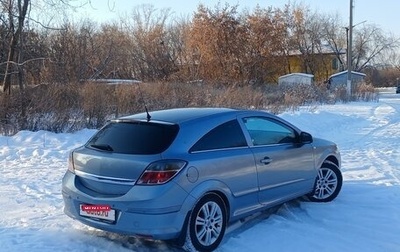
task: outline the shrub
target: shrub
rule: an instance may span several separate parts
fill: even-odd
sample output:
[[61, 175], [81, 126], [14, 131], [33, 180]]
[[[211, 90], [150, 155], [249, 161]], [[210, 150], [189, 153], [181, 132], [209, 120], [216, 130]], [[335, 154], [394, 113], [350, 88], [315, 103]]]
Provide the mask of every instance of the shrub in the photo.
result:
[[[230, 107], [242, 109], [257, 109], [266, 110], [276, 114], [289, 109], [293, 110], [305, 105], [314, 106], [324, 103], [345, 102], [350, 101], [347, 97], [345, 88], [340, 88], [333, 91], [328, 91], [322, 86], [299, 85], [290, 87], [279, 87], [273, 84], [269, 85], [241, 85], [235, 84], [229, 85], [216, 83], [195, 82], [191, 83], [151, 83], [108, 85], [103, 83], [85, 83], [65, 85], [42, 85], [29, 87], [20, 92], [13, 92], [12, 95], [0, 94], [0, 104], [3, 108], [0, 112], [0, 132], [7, 135], [16, 133], [21, 130], [46, 130], [54, 132], [70, 132], [85, 128], [99, 128], [109, 119], [144, 111], [146, 106], [149, 111], [154, 110], [182, 107]], [[363, 100], [367, 101], [376, 100], [377, 96], [372, 86], [363, 83], [355, 86], [351, 100]]]

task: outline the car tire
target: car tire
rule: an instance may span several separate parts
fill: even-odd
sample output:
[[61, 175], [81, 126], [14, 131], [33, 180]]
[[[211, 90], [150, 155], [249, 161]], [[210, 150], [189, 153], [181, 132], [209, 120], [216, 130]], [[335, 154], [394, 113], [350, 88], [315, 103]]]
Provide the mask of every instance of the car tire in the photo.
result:
[[307, 195], [308, 199], [313, 202], [329, 202], [337, 197], [341, 189], [343, 181], [342, 175], [340, 170], [336, 164], [330, 162], [326, 162], [319, 168], [317, 177], [315, 183], [313, 192]]
[[214, 193], [206, 195], [200, 199], [193, 209], [189, 218], [185, 243], [183, 247], [186, 251], [213, 251], [219, 246], [224, 236], [227, 223], [227, 212], [225, 204], [221, 197]]

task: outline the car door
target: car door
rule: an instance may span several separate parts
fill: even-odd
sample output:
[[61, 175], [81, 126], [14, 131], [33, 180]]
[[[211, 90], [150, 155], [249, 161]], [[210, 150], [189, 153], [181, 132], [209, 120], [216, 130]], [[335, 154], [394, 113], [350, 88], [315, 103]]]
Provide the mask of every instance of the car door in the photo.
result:
[[272, 204], [302, 195], [312, 190], [313, 185], [316, 174], [314, 167], [313, 156], [313, 148], [311, 144], [303, 144], [299, 143], [299, 135], [294, 129], [280, 121], [268, 117], [256, 116], [241, 118], [251, 143], [250, 148], [254, 156], [258, 176], [259, 196], [260, 203], [265, 204]]
[[260, 207], [258, 199], [258, 193], [257, 170], [254, 164], [254, 158], [252, 152], [249, 148], [243, 131], [238, 121], [235, 119], [224, 123], [212, 129], [199, 140], [189, 151], [191, 155], [190, 159], [191, 161], [190, 165], [197, 168], [199, 175], [203, 181], [218, 181], [229, 188], [233, 200], [230, 201], [230, 206], [232, 217], [242, 214]]

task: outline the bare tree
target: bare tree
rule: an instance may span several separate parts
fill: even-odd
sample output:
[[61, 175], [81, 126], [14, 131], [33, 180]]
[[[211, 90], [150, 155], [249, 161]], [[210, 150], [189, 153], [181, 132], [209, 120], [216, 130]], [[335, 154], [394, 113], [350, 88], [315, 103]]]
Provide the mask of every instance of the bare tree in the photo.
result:
[[[9, 31], [11, 35], [6, 65], [4, 77], [2, 91], [10, 93], [11, 91], [11, 76], [10, 72], [12, 71], [11, 66], [14, 65], [20, 70], [21, 65], [19, 64], [19, 60], [21, 56], [22, 51], [19, 51], [18, 59], [15, 58], [15, 54], [17, 50], [17, 46], [20, 40], [24, 25], [26, 15], [28, 10], [29, 0], [19, 0], [17, 1], [9, 0], [7, 1], [2, 1], [1, 3], [3, 8], [8, 14], [8, 19]], [[22, 71], [18, 71], [19, 75], [19, 83], [21, 90], [23, 86], [22, 79]]]
[[246, 53], [242, 56], [246, 61], [246, 78], [252, 82], [263, 83], [276, 81], [276, 76], [283, 72], [285, 67], [285, 57], [282, 57], [286, 54], [285, 47], [285, 43], [287, 36], [286, 31], [286, 26], [283, 12], [278, 9], [274, 9], [270, 8], [264, 9], [257, 7], [254, 12], [246, 15], [247, 39], [247, 43], [242, 46], [246, 49]]
[[378, 56], [377, 65], [381, 67], [382, 68], [393, 68], [397, 70], [397, 75], [400, 76], [400, 45], [398, 46], [386, 51]]
[[[331, 64], [330, 57], [325, 56], [333, 53], [333, 50], [327, 41], [324, 31], [325, 20], [324, 15], [315, 11], [313, 12], [307, 7], [303, 5], [287, 5], [285, 8], [286, 20], [288, 32], [288, 41], [286, 44], [288, 47], [287, 51], [288, 53], [287, 57], [297, 57], [301, 63], [301, 69], [300, 71], [313, 74], [317, 80], [326, 79], [330, 73]], [[293, 69], [289, 69], [290, 73]]]
[[172, 57], [171, 50], [170, 38], [168, 35], [168, 24], [170, 16], [170, 9], [165, 9], [157, 10], [153, 5], [141, 5], [134, 8], [130, 15], [121, 19], [125, 32], [129, 35], [132, 42], [132, 47], [128, 56], [130, 57], [131, 63], [134, 68], [132, 75], [144, 80], [153, 80], [168, 79], [170, 75], [176, 71], [175, 66], [176, 59]]
[[193, 65], [192, 59], [188, 46], [187, 42], [190, 36], [189, 32], [191, 23], [188, 17], [181, 17], [180, 19], [176, 19], [169, 25], [168, 30], [169, 52], [176, 72], [171, 75], [171, 79], [176, 80], [184, 81], [188, 81], [192, 78], [190, 76], [191, 71], [189, 66]]
[[339, 65], [338, 70], [344, 71], [347, 68], [346, 63], [346, 53], [348, 45], [347, 44], [347, 37], [346, 39], [347, 34], [346, 30], [348, 29], [343, 23], [338, 14], [333, 15], [328, 15], [324, 17], [322, 27], [322, 31], [324, 40], [330, 47], [335, 55]]
[[97, 26], [89, 20], [84, 20], [79, 24], [65, 23], [60, 30], [51, 31], [47, 37], [47, 52], [46, 54], [50, 61], [44, 72], [45, 77], [49, 83], [59, 83], [64, 84], [75, 83], [82, 79], [84, 79], [96, 72], [94, 68], [100, 64], [96, 62], [95, 58], [100, 57], [99, 51], [103, 48], [94, 42], [97, 31]]
[[244, 66], [242, 57], [245, 50], [247, 37], [246, 28], [237, 12], [237, 6], [230, 7], [227, 3], [224, 7], [216, 6], [214, 10], [207, 8], [200, 4], [194, 16], [187, 45], [193, 56], [195, 65], [194, 79], [199, 79], [227, 81], [238, 80], [243, 76]]
[[360, 28], [356, 29], [355, 32], [353, 52], [353, 69], [356, 71], [361, 71], [367, 66], [379, 63], [379, 58], [378, 56], [393, 49], [399, 48], [400, 44], [400, 40], [396, 38], [392, 35], [386, 35], [377, 25], [373, 24], [367, 24], [369, 25], [364, 25]]
[[[32, 8], [38, 17], [46, 16], [37, 11], [44, 12], [48, 10], [53, 10], [53, 16], [60, 13], [65, 13], [66, 10], [75, 6], [70, 4], [76, 0], [62, 0], [64, 1], [48, 0], [35, 1], [27, 0], [0, 0], [0, 6], [2, 15], [0, 17], [3, 26], [6, 27], [7, 33], [5, 37], [9, 39], [6, 50], [7, 52], [7, 57], [5, 62], [0, 62], [0, 64], [5, 64], [4, 77], [2, 84], [2, 91], [10, 93], [13, 74], [17, 75], [18, 79], [17, 79], [20, 90], [24, 88], [24, 81], [25, 65], [30, 62], [40, 60], [38, 61], [43, 61], [45, 56], [36, 54], [27, 54], [26, 52], [32, 49], [32, 42], [27, 48], [26, 44], [33, 41], [38, 38], [38, 33], [33, 31], [28, 25], [34, 24], [44, 29], [58, 29], [45, 24], [39, 20], [31, 16]], [[36, 47], [36, 53], [43, 52]], [[87, 4], [88, 1], [81, 1], [82, 4]]]

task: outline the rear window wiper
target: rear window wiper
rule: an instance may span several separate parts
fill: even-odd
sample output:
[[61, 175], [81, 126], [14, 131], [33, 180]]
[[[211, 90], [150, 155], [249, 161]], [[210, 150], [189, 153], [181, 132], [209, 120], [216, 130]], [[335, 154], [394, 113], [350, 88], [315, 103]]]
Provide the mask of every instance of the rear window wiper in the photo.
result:
[[91, 144], [90, 147], [102, 150], [109, 151], [113, 151], [113, 149], [110, 145], [106, 144]]

